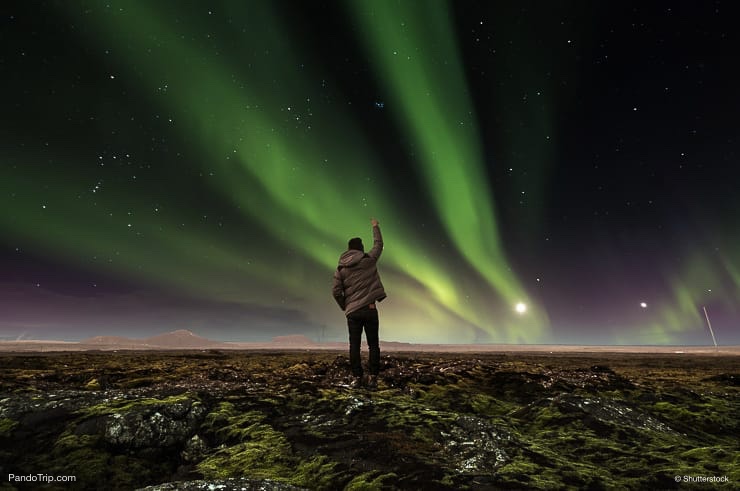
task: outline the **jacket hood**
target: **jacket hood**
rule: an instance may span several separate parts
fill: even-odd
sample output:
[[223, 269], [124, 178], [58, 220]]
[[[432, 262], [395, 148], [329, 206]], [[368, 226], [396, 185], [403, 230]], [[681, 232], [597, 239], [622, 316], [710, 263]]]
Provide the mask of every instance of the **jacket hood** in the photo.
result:
[[346, 267], [350, 267], [356, 265], [363, 258], [365, 254], [363, 251], [355, 250], [347, 250], [340, 256], [339, 261], [339, 266]]

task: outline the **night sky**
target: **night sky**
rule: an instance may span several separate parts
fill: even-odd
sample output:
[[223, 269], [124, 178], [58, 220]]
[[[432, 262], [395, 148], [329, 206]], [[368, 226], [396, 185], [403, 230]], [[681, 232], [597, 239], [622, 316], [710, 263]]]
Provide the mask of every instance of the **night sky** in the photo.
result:
[[391, 1], [297, 2], [114, 1], [2, 2], [0, 12], [0, 339], [80, 339], [98, 334], [143, 337], [181, 328], [224, 341], [263, 341], [279, 335], [303, 334], [315, 340], [346, 340], [346, 320], [330, 295], [333, 272], [349, 238], [359, 236], [371, 245], [370, 217], [378, 218], [386, 244], [378, 267], [389, 297], [380, 306], [382, 340], [429, 343], [712, 344], [702, 307], [706, 307], [719, 344], [740, 344], [740, 92], [740, 34], [733, 2], [493, 2]]

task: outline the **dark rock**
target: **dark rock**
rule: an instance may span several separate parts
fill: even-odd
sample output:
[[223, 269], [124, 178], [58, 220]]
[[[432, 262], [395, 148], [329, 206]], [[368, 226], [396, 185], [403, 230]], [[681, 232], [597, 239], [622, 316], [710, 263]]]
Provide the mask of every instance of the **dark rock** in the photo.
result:
[[423, 373], [425, 374], [420, 374], [417, 378], [418, 383], [425, 385], [429, 385], [435, 383], [436, 379], [434, 375], [433, 374]]
[[69, 418], [70, 414], [68, 409], [60, 406], [56, 407], [47, 407], [45, 409], [31, 412], [24, 415], [20, 422], [22, 426], [31, 427], [35, 427], [43, 425], [50, 425], [57, 424]]
[[[593, 423], [591, 424], [603, 432], [604, 428], [628, 427], [638, 430], [647, 430], [664, 433], [675, 433], [671, 428], [657, 419], [623, 402], [604, 398], [588, 398], [572, 395], [562, 395], [553, 401], [560, 411], [565, 414], [586, 416], [585, 420]], [[599, 426], [592, 422], [599, 422]]]
[[260, 480], [243, 477], [244, 478], [235, 478], [205, 481], [207, 480], [182, 481], [167, 483], [141, 488], [137, 491], [305, 491], [306, 488], [300, 488], [284, 483], [267, 479]]
[[184, 443], [196, 430], [197, 424], [207, 411], [197, 402], [189, 408], [188, 413], [179, 418], [169, 414], [167, 406], [152, 408], [137, 408], [124, 413], [115, 413], [108, 416], [105, 423], [104, 439], [108, 442], [115, 445], [122, 445], [130, 448], [167, 447]]
[[740, 386], [740, 374], [729, 373], [720, 374], [715, 376], [707, 377], [705, 380], [707, 381], [724, 383], [725, 385], [732, 386], [736, 386], [734, 387]]
[[94, 435], [103, 433], [105, 429], [105, 423], [104, 418], [97, 417], [95, 418], [89, 418], [82, 421], [77, 424], [74, 429], [74, 433], [77, 435]]
[[508, 431], [496, 426], [481, 418], [468, 415], [459, 417], [448, 433], [441, 434], [445, 439], [443, 452], [452, 464], [457, 472], [464, 474], [488, 474], [510, 461], [506, 448], [512, 446], [512, 437]]
[[181, 456], [184, 461], [190, 463], [198, 462], [203, 459], [208, 449], [208, 446], [200, 436], [196, 434], [191, 437], [185, 444], [184, 448], [181, 453]]
[[638, 395], [636, 399], [640, 402], [647, 403], [652, 403], [656, 402], [660, 400], [658, 396], [653, 392], [643, 392]]

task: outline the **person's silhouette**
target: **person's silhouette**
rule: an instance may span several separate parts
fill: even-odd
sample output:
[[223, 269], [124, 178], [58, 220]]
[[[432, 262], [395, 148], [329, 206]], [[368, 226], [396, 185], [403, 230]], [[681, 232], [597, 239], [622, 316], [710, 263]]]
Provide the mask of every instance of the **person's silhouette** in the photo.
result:
[[353, 377], [352, 387], [361, 387], [363, 374], [360, 350], [363, 328], [365, 333], [369, 349], [369, 375], [367, 383], [369, 387], [376, 387], [380, 361], [379, 332], [379, 321], [376, 303], [385, 299], [386, 295], [377, 270], [376, 264], [383, 250], [383, 241], [378, 222], [375, 218], [371, 219], [373, 238], [373, 248], [366, 254], [360, 237], [349, 239], [348, 250], [341, 254], [338, 266], [334, 274], [332, 293], [334, 298], [347, 317], [349, 336], [349, 349], [351, 369]]

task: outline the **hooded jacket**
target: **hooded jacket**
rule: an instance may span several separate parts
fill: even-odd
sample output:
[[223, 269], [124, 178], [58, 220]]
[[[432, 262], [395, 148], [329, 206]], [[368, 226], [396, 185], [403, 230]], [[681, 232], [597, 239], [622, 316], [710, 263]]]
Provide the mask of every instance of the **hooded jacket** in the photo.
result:
[[383, 250], [383, 239], [378, 225], [372, 227], [373, 239], [373, 246], [368, 253], [358, 250], [349, 249], [340, 255], [338, 267], [334, 274], [332, 293], [340, 308], [348, 315], [361, 308], [377, 301], [382, 301], [386, 296], [384, 289], [377, 271], [376, 264]]

